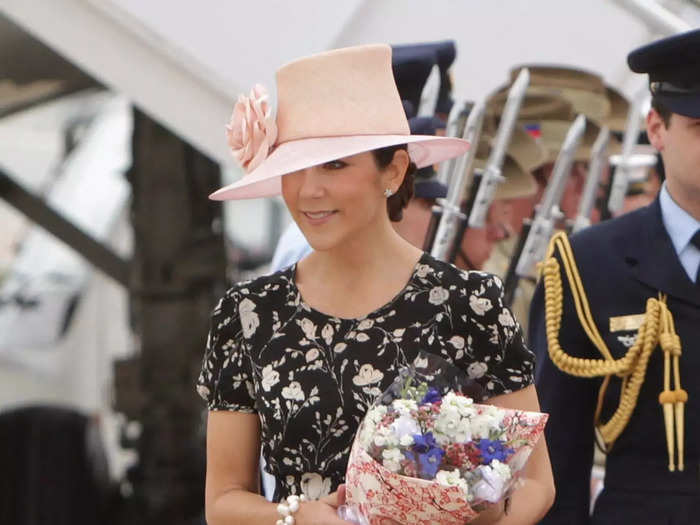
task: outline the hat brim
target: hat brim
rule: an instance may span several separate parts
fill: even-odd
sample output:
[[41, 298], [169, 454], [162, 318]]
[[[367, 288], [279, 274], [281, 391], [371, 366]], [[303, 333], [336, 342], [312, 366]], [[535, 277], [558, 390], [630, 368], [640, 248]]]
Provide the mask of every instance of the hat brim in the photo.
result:
[[237, 181], [218, 190], [208, 197], [213, 200], [223, 200], [246, 199], [275, 196], [281, 194], [281, 176], [290, 173], [341, 158], [381, 148], [407, 143], [410, 159], [420, 168], [459, 156], [469, 150], [469, 143], [463, 139], [422, 135], [354, 135], [350, 136], [310, 138], [286, 142], [280, 145], [254, 170]]
[[673, 113], [676, 113], [691, 118], [700, 118], [700, 93], [674, 94], [659, 93], [654, 96], [658, 100]]

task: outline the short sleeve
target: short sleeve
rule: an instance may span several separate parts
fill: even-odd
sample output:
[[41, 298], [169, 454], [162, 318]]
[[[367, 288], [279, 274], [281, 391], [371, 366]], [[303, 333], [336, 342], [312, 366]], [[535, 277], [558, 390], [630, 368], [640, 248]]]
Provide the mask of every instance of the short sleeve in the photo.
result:
[[239, 315], [237, 294], [230, 289], [213, 310], [201, 371], [196, 386], [197, 392], [207, 403], [208, 410], [221, 410], [256, 413], [255, 403], [254, 378], [249, 357], [243, 344], [242, 330]]
[[535, 356], [526, 346], [520, 325], [504, 302], [504, 290], [501, 280], [496, 276], [482, 272], [469, 271], [466, 285], [462, 290], [459, 316], [462, 322], [461, 329], [467, 333], [466, 350], [456, 364], [465, 368], [468, 375], [484, 386], [484, 397], [488, 398], [517, 391], [534, 383], [534, 368]]

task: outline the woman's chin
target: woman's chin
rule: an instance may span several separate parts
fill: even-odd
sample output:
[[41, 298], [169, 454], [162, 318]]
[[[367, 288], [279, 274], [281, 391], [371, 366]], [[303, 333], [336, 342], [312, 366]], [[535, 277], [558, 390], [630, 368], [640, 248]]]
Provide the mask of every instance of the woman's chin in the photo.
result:
[[341, 244], [340, 239], [321, 236], [307, 236], [307, 241], [313, 250], [317, 252], [322, 252], [331, 250], [335, 248]]

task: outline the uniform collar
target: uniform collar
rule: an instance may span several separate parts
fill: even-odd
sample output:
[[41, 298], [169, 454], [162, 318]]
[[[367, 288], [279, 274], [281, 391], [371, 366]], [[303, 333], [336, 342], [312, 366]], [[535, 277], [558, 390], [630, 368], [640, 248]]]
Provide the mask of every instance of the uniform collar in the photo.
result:
[[700, 222], [693, 217], [676, 203], [669, 193], [665, 182], [660, 192], [659, 199], [661, 210], [662, 221], [674, 247], [676, 254], [680, 256], [681, 252], [687, 247], [691, 239], [700, 227]]
[[664, 225], [662, 216], [659, 196], [651, 205], [634, 212], [636, 220], [627, 222], [627, 227], [617, 235], [613, 244], [620, 247], [624, 256], [624, 260], [633, 276], [640, 281], [660, 292], [696, 305], [700, 305], [700, 295], [685, 271], [675, 250], [674, 245]]

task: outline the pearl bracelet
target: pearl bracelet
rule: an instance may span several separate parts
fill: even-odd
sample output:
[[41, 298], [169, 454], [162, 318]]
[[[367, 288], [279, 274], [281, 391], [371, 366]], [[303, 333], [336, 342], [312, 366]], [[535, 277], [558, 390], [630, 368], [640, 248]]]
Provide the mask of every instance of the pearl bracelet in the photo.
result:
[[301, 496], [291, 495], [286, 498], [286, 503], [282, 502], [277, 506], [277, 510], [281, 517], [282, 518], [276, 521], [276, 525], [295, 525], [295, 520], [292, 514], [298, 511], [301, 503], [307, 500], [306, 496], [302, 494]]

